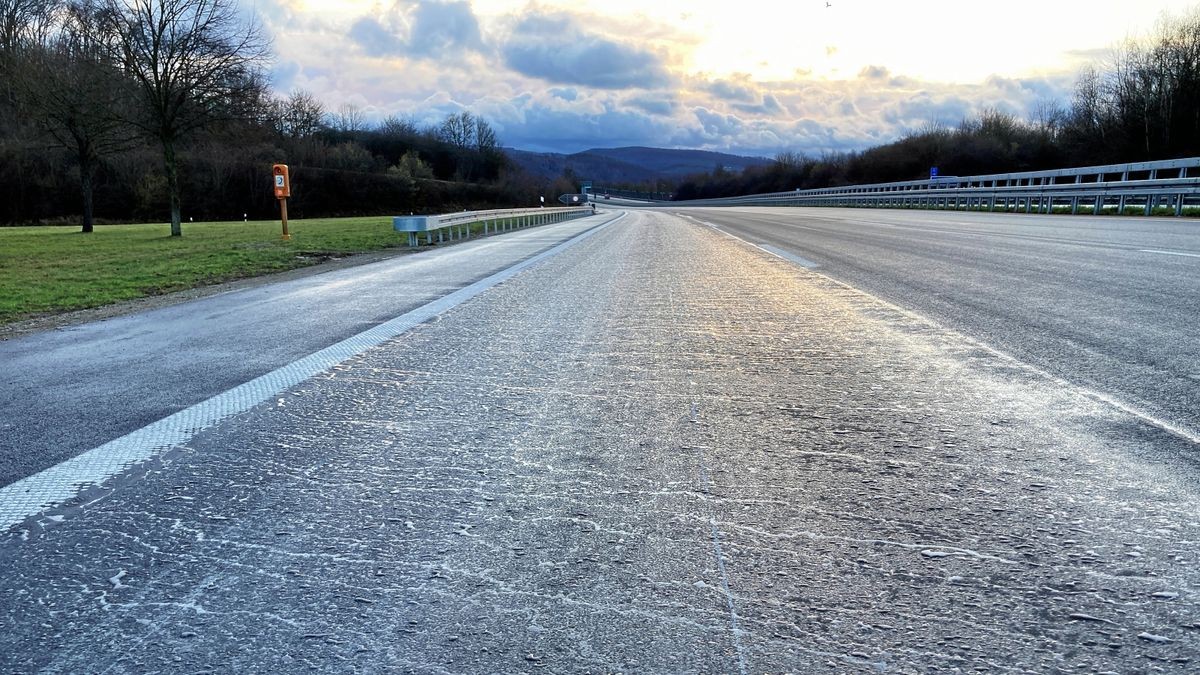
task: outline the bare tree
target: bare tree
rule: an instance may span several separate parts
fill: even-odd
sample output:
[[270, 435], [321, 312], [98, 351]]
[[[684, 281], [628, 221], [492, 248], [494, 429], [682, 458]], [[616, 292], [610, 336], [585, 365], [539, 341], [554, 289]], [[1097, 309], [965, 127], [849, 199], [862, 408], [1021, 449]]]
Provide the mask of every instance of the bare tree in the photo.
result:
[[345, 103], [338, 107], [337, 113], [330, 116], [330, 125], [334, 130], [344, 134], [356, 134], [366, 130], [366, 119], [361, 107], [350, 103]]
[[232, 0], [105, 0], [106, 33], [112, 36], [113, 51], [127, 73], [138, 85], [141, 113], [132, 120], [161, 143], [170, 202], [172, 236], [181, 236], [177, 147], [185, 137], [215, 119], [246, 115], [240, 105], [259, 98], [263, 84], [260, 71], [269, 55], [269, 45], [256, 21], [247, 19]]
[[488, 122], [481, 118], [476, 118], [474, 128], [474, 143], [475, 149], [482, 156], [486, 157], [493, 153], [497, 152], [499, 148], [499, 143], [497, 135]]
[[277, 132], [284, 136], [295, 139], [311, 137], [323, 128], [326, 114], [323, 104], [310, 93], [303, 90], [296, 90], [286, 99], [275, 102], [276, 109], [275, 124]]
[[96, 5], [80, 3], [66, 7], [56, 33], [45, 44], [29, 46], [25, 51], [24, 63], [14, 79], [23, 103], [29, 107], [39, 127], [55, 144], [68, 152], [78, 164], [82, 202], [82, 233], [92, 233], [94, 224], [93, 182], [98, 166], [104, 157], [128, 148], [134, 140], [134, 134], [121, 115], [131, 104], [131, 83], [109, 59], [105, 46], [97, 42], [94, 26], [97, 16]]
[[381, 122], [377, 128], [378, 132], [386, 136], [390, 136], [402, 138], [415, 138], [420, 133], [416, 121], [410, 117], [403, 118], [396, 115], [390, 115]]
[[6, 56], [17, 50], [24, 44], [39, 44], [49, 35], [55, 15], [61, 4], [58, 0], [0, 0], [0, 57]]
[[456, 149], [463, 150], [470, 149], [474, 142], [476, 119], [470, 112], [464, 111], [457, 114], [450, 115], [443, 121], [438, 130], [439, 138]]
[[1031, 120], [1038, 132], [1046, 139], [1055, 140], [1068, 116], [1067, 112], [1059, 102], [1051, 99], [1042, 99], [1035, 104], [1031, 115]]

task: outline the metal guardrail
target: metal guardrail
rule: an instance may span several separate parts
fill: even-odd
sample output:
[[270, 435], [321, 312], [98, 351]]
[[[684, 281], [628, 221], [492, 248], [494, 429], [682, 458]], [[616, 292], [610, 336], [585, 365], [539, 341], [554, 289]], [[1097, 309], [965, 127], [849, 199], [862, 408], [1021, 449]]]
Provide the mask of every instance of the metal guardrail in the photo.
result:
[[859, 206], [879, 208], [909, 208], [1023, 211], [1027, 213], [1051, 213], [1056, 208], [1069, 208], [1071, 213], [1079, 213], [1082, 208], [1099, 214], [1111, 210], [1124, 214], [1128, 207], [1141, 208], [1147, 216], [1160, 207], [1173, 208], [1175, 216], [1181, 216], [1187, 207], [1200, 207], [1200, 157], [1193, 158], [1043, 171], [959, 177], [948, 177], [911, 181], [814, 189], [723, 198], [661, 202], [657, 205], [686, 206]]
[[570, 207], [466, 211], [440, 215], [422, 216], [401, 216], [392, 218], [395, 231], [409, 233], [409, 246], [416, 247], [419, 243], [419, 233], [425, 233], [429, 244], [433, 243], [435, 232], [438, 242], [471, 238], [471, 225], [482, 222], [484, 235], [539, 225], [562, 222], [576, 218], [593, 215], [594, 210], [586, 207]]

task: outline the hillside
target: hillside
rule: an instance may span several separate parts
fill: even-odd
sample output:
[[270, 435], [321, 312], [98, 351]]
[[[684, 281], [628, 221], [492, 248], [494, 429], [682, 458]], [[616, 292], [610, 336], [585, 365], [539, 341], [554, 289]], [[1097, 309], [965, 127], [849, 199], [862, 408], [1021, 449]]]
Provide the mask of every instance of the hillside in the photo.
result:
[[659, 179], [675, 179], [694, 174], [712, 171], [718, 164], [733, 172], [739, 172], [748, 167], [770, 164], [770, 160], [708, 151], [667, 149], [643, 147], [625, 147], [621, 148], [596, 148], [573, 154], [535, 153], [508, 148], [504, 150], [514, 163], [532, 174], [548, 178], [558, 177], [569, 167], [577, 177], [600, 184], [637, 183]]

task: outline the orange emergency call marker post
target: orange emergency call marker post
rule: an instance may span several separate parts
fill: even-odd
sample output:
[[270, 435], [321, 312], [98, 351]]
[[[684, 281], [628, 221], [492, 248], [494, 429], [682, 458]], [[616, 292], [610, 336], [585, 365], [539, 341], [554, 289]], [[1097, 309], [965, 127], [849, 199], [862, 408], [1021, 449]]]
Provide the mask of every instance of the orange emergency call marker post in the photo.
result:
[[288, 230], [287, 213], [287, 199], [290, 195], [290, 181], [289, 177], [288, 166], [283, 164], [275, 164], [272, 168], [274, 184], [274, 195], [280, 202], [282, 226], [282, 240], [289, 240], [291, 238]]

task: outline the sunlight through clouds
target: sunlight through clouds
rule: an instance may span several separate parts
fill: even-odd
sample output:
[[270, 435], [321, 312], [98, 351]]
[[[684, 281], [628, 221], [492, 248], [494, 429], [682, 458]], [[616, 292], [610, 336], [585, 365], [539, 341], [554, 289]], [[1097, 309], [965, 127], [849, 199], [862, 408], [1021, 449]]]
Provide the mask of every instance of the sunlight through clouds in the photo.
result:
[[430, 122], [464, 108], [490, 118], [508, 146], [564, 152], [626, 144], [697, 148], [766, 155], [788, 150], [810, 153], [856, 149], [887, 141], [931, 121], [952, 124], [987, 107], [1026, 116], [1042, 101], [1069, 99], [1079, 67], [1103, 57], [1121, 40], [1148, 32], [1164, 11], [1179, 13], [1197, 5], [1194, 1], [1148, 0], [1142, 3], [1011, 0], [1002, 7], [980, 3], [911, 3], [877, 0], [811, 0], [706, 3], [617, 0], [590, 2], [474, 0], [257, 0], [255, 7], [273, 35], [278, 56], [273, 81], [279, 90], [308, 89], [331, 108], [352, 101], [376, 119], [395, 113]]

